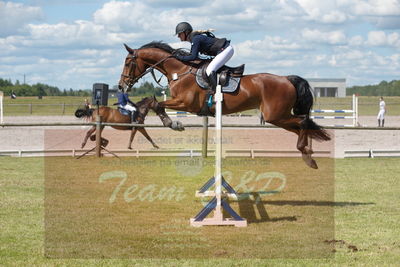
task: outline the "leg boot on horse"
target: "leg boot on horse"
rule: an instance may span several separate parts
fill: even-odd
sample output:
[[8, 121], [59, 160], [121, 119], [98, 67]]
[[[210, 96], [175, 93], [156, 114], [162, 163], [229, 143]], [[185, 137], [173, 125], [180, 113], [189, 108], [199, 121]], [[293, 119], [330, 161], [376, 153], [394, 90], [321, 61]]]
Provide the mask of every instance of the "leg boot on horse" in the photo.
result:
[[202, 116], [209, 116], [213, 114], [210, 110], [214, 102], [213, 101], [213, 97], [215, 93], [217, 85], [217, 73], [214, 71], [212, 71], [210, 75], [207, 76], [209, 84], [209, 88], [207, 91], [203, 106], [202, 107], [200, 111], [197, 115]]

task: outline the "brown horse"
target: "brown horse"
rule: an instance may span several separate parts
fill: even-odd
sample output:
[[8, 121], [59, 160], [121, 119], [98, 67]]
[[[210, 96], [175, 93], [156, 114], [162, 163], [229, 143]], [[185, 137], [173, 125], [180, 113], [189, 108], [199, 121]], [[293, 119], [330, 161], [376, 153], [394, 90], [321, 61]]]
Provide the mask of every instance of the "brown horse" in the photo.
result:
[[[135, 105], [137, 105], [139, 114], [137, 120], [137, 124], [143, 124], [146, 116], [151, 108], [160, 118], [165, 126], [170, 127], [175, 130], [183, 130], [180, 122], [173, 122], [166, 113], [164, 108], [161, 107], [154, 96], [144, 98]], [[130, 123], [131, 119], [130, 115], [122, 115], [120, 111], [105, 106], [101, 106], [98, 110], [96, 109], [76, 109], [75, 116], [79, 118], [87, 118], [92, 122], [96, 121], [97, 116], [100, 115], [102, 119], [102, 122], [117, 123]], [[137, 131], [143, 134], [151, 144], [152, 144], [154, 148], [159, 148], [148, 134], [145, 128], [141, 127], [123, 126], [111, 126], [112, 128], [120, 130], [131, 130], [130, 140], [127, 148], [132, 149], [131, 145]], [[86, 144], [89, 137], [94, 141], [95, 139], [95, 135], [91, 135], [96, 131], [96, 126], [94, 126], [90, 129], [89, 129], [82, 143], [81, 147], [83, 148]], [[104, 128], [104, 126], [101, 126], [101, 132]]]
[[[313, 168], [319, 168], [311, 156], [313, 152], [308, 143], [308, 136], [319, 141], [330, 141], [330, 135], [320, 126], [311, 120], [309, 116], [313, 103], [313, 97], [310, 86], [306, 80], [298, 76], [281, 76], [265, 73], [244, 75], [241, 80], [239, 89], [234, 93], [225, 93], [222, 108], [223, 115], [251, 109], [260, 109], [265, 121], [292, 132], [298, 134], [297, 148], [302, 154], [303, 159], [307, 165]], [[179, 51], [162, 42], [151, 42], [136, 50], [124, 45], [128, 52], [119, 83], [119, 87], [125, 90], [132, 87], [137, 80], [154, 68], [164, 74], [168, 80], [172, 99], [159, 103], [161, 107], [196, 113], [200, 111], [205, 100], [206, 92], [197, 85], [195, 78], [197, 68], [200, 61], [185, 63], [176, 59], [173, 55]], [[177, 75], [178, 79], [172, 78]]]

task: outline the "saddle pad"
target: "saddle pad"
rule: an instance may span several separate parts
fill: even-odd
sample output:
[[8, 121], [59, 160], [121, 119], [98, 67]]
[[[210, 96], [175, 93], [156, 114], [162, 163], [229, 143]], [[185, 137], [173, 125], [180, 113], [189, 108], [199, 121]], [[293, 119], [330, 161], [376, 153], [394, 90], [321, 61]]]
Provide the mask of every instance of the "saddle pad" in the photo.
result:
[[124, 115], [128, 116], [129, 115], [130, 117], [131, 112], [127, 110], [120, 107], [118, 107], [118, 111], [122, 114], [120, 115]]
[[[226, 84], [222, 88], [222, 92], [225, 93], [234, 93], [239, 87], [241, 77], [232, 77], [230, 76]], [[199, 86], [204, 89], [208, 89], [209, 87], [208, 81], [205, 80], [202, 76], [202, 70], [200, 69], [198, 69], [196, 73], [196, 81]]]

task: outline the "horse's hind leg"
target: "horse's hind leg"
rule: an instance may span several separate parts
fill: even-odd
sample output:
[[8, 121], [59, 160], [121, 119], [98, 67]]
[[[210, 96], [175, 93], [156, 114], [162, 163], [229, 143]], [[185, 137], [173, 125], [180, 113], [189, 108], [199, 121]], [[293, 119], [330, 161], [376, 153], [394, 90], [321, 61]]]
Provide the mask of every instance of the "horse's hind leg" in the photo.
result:
[[132, 149], [132, 145], [131, 147], [134, 138], [137, 131], [137, 128], [132, 128], [129, 142], [128, 147], [128, 149]]
[[89, 132], [87, 132], [85, 137], [81, 145], [81, 149], [82, 148], [86, 145], [87, 141], [92, 134], [96, 131], [96, 126], [93, 126], [92, 128], [87, 131]]
[[145, 129], [146, 128], [142, 128], [138, 129], [146, 138], [153, 146], [154, 148], [159, 149], [159, 148], [154, 142], [151, 137], [150, 137]]
[[305, 125], [305, 118], [293, 116], [289, 117], [291, 118], [272, 121], [269, 122], [273, 124], [284, 129], [295, 133], [298, 135], [297, 148], [302, 154], [302, 157], [305, 163], [311, 168], [318, 169], [318, 166], [316, 162], [312, 157], [313, 152], [311, 148], [308, 143], [308, 131]]

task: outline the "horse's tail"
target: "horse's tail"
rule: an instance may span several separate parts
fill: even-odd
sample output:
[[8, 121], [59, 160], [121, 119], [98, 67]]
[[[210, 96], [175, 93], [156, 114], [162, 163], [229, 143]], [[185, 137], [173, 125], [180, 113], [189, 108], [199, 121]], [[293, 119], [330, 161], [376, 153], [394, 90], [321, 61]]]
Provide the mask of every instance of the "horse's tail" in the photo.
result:
[[75, 112], [75, 116], [78, 118], [91, 118], [93, 114], [93, 109], [86, 108], [84, 109], [77, 109]]
[[314, 99], [310, 86], [307, 80], [295, 75], [291, 75], [286, 77], [293, 85], [296, 88], [297, 96], [296, 102], [293, 108], [293, 114], [301, 116], [305, 116], [304, 124], [304, 128], [312, 131], [309, 131], [309, 135], [314, 139], [323, 141], [327, 141], [331, 139], [329, 135], [325, 129], [319, 125], [315, 123], [311, 118], [310, 120], [310, 115], [311, 109], [313, 105]]

